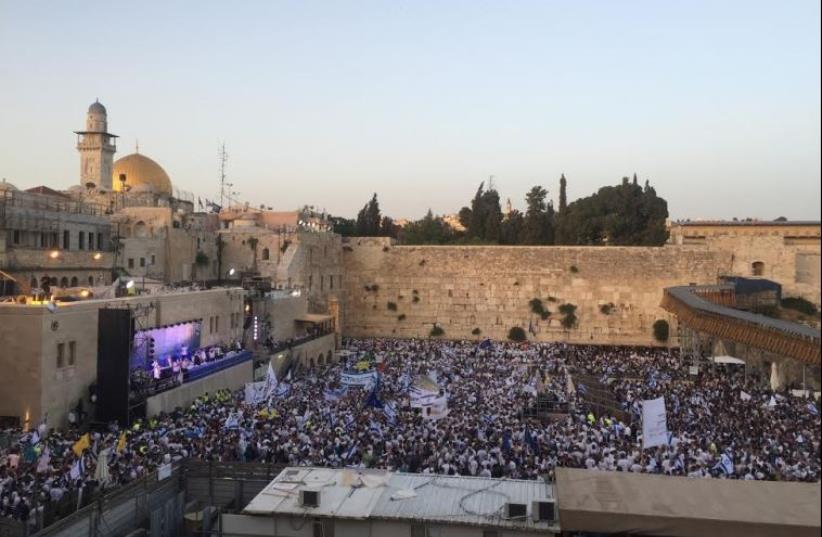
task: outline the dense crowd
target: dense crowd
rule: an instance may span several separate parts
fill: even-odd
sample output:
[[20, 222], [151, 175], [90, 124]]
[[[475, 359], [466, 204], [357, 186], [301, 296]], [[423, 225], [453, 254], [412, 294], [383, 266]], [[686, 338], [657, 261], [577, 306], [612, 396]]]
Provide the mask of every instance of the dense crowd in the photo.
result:
[[[706, 367], [693, 376], [675, 353], [664, 350], [567, 346], [563, 344], [482, 344], [426, 340], [350, 340], [344, 343], [351, 356], [336, 364], [295, 374], [266, 390], [271, 396], [251, 405], [242, 392], [221, 391], [198, 398], [189, 406], [136, 423], [125, 432], [112, 425], [109, 431], [84, 435], [78, 430], [47, 430], [46, 424], [32, 432], [8, 431], [15, 440], [0, 452], [0, 515], [26, 520], [34, 509], [81, 490], [86, 493], [135, 481], [165, 464], [189, 458], [210, 461], [260, 461], [292, 465], [378, 467], [399, 471], [550, 480], [558, 466], [707, 478], [797, 481], [820, 480], [820, 420], [815, 402], [788, 394], [771, 392], [762, 378], [730, 367]], [[665, 398], [670, 441], [661, 446], [642, 450], [641, 401], [661, 396]], [[447, 399], [447, 411], [433, 419], [410, 407], [421, 378]], [[382, 372], [371, 386], [345, 388], [340, 374], [364, 362]], [[569, 414], [552, 418], [524, 417], [542, 393], [554, 400], [568, 403]], [[611, 410], [590, 404], [589, 389], [581, 379], [593, 379], [610, 392], [615, 405]]]

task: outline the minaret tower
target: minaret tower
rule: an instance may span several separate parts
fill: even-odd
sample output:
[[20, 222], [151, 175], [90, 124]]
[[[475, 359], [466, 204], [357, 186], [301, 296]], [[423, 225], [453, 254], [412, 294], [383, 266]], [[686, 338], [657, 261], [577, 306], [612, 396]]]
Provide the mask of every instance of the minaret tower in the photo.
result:
[[74, 131], [78, 136], [77, 147], [81, 157], [81, 166], [80, 183], [84, 186], [92, 182], [97, 188], [112, 190], [112, 179], [113, 157], [116, 150], [116, 135], [107, 132], [107, 110], [97, 99], [88, 109], [85, 131]]

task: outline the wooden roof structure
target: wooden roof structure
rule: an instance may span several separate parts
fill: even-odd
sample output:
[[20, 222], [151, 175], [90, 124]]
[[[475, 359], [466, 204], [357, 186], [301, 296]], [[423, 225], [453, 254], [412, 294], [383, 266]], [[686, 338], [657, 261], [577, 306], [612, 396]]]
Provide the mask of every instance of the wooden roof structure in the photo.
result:
[[820, 365], [822, 359], [820, 331], [807, 326], [738, 310], [710, 300], [721, 295], [720, 286], [679, 286], [665, 289], [661, 305], [662, 308], [677, 316], [678, 322], [694, 330], [727, 340], [757, 348], [811, 365]]

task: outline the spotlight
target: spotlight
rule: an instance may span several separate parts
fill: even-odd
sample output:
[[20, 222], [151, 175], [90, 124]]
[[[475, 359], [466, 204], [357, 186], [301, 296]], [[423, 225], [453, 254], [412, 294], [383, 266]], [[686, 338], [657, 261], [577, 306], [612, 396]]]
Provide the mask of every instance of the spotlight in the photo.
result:
[[87, 298], [89, 295], [89, 291], [85, 289], [81, 291], [80, 296], [83, 298]]
[[98, 252], [94, 254], [93, 257], [94, 260], [99, 260], [102, 258], [102, 254], [99, 252]]
[[134, 287], [134, 282], [133, 280], [129, 280], [126, 284], [126, 288], [130, 289], [130, 288]]
[[59, 251], [55, 250], [54, 250], [49, 253], [49, 257], [52, 259], [57, 259], [60, 255]]
[[236, 272], [234, 268], [232, 268], [228, 271], [228, 275], [231, 276], [233, 276], [235, 273]]

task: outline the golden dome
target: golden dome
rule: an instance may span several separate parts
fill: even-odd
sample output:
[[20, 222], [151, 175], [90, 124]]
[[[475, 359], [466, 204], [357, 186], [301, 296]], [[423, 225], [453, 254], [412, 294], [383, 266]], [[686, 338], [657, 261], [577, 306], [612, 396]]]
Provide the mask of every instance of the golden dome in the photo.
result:
[[123, 157], [114, 162], [112, 178], [113, 191], [121, 191], [123, 184], [120, 180], [120, 175], [125, 173], [126, 179], [125, 184], [132, 191], [149, 191], [159, 194], [172, 195], [172, 187], [170, 179], [167, 174], [157, 162], [139, 153], [134, 153]]

